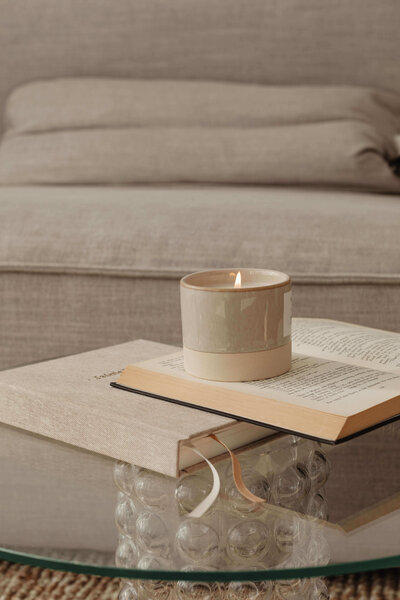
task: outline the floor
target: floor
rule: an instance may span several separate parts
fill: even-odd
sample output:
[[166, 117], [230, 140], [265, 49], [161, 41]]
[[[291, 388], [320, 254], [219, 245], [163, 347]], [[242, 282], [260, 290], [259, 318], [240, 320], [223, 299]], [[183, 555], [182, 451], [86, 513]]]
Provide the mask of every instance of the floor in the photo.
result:
[[[9, 563], [5, 561], [0, 561], [0, 600], [117, 600], [120, 586], [118, 579], [73, 574]], [[400, 600], [400, 568], [367, 573], [330, 578], [326, 580], [327, 586], [330, 593], [330, 600]]]

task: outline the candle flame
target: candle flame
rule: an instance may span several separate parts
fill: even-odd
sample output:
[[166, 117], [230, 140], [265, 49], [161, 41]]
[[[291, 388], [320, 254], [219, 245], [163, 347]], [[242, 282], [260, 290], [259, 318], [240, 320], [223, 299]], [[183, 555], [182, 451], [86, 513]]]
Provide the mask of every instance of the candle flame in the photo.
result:
[[239, 270], [238, 273], [237, 273], [234, 285], [235, 288], [240, 288], [241, 286], [241, 274]]

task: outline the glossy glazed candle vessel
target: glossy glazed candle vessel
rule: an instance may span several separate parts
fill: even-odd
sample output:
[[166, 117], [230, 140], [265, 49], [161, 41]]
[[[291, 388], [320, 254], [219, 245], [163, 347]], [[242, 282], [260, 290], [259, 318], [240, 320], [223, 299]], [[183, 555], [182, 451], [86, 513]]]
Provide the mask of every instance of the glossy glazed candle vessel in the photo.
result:
[[282, 374], [290, 369], [291, 361], [291, 283], [289, 275], [280, 272], [260, 269], [223, 269], [195, 273], [185, 276], [181, 281], [181, 306], [185, 370], [190, 374], [201, 378], [218, 381], [248, 381], [269, 378]]

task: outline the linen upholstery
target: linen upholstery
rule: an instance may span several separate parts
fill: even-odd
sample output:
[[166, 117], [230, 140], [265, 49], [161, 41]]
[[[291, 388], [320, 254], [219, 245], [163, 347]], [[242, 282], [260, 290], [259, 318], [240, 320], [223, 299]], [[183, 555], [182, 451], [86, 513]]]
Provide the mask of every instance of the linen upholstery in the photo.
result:
[[398, 53], [398, 24], [400, 20], [400, 5], [397, 0], [334, 0], [322, 3], [318, 0], [201, 0], [94, 0], [0, 0], [0, 47], [6, 50], [0, 53], [0, 113], [2, 113], [6, 97], [17, 85], [39, 79], [78, 76], [122, 77], [152, 79], [205, 79], [274, 84], [345, 84], [375, 86], [400, 91], [400, 75], [396, 58]]
[[353, 187], [388, 192], [400, 192], [400, 179], [388, 164], [398, 156], [395, 137], [400, 119], [400, 95], [366, 88], [338, 87], [278, 87], [237, 85], [205, 82], [139, 81], [114, 81], [110, 87], [106, 80], [61, 80], [27, 85], [11, 94], [5, 113], [7, 129], [0, 147], [0, 184], [111, 184], [185, 182], [210, 183], [324, 185]]
[[398, 242], [400, 207], [397, 197], [333, 191], [250, 187], [174, 186], [150, 187], [138, 186], [133, 188], [75, 187], [0, 188], [0, 366], [4, 368], [142, 337], [168, 343], [181, 344], [178, 277], [195, 270], [236, 266], [267, 267], [291, 273], [294, 283], [294, 315], [299, 316], [321, 316], [399, 331], [400, 248]]

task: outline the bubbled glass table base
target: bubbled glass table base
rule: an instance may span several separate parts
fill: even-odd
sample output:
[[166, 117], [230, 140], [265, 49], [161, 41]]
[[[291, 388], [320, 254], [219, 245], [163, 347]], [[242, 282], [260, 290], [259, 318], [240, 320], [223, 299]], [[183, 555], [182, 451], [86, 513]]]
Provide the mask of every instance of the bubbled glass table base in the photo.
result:
[[183, 578], [178, 582], [143, 580], [131, 580], [123, 582], [119, 600], [266, 600], [270, 598], [276, 600], [322, 600], [328, 597], [325, 585], [321, 579], [303, 579], [283, 581], [233, 581], [222, 583], [205, 581], [197, 582], [184, 580], [184, 572], [201, 572], [230, 571], [234, 580], [234, 571], [251, 571], [326, 565], [329, 561], [329, 548], [324, 533], [327, 516], [327, 506], [324, 489], [329, 473], [329, 464], [319, 444], [291, 436], [279, 436], [239, 455], [244, 483], [253, 494], [264, 499], [266, 503], [251, 502], [240, 494], [234, 482], [230, 459], [223, 459], [215, 464], [221, 481], [220, 492], [216, 501], [202, 517], [194, 518], [189, 514], [212, 490], [212, 475], [208, 466], [202, 466], [175, 479], [125, 463], [115, 463], [114, 478], [119, 491], [115, 518], [119, 533], [119, 541], [116, 553], [116, 565], [125, 568], [136, 568], [159, 571], [181, 570]]
[[293, 580], [275, 582], [271, 581], [251, 582], [252, 581], [223, 583], [181, 581], [175, 582], [157, 581], [159, 582], [142, 581], [123, 583], [119, 596], [119, 600], [236, 600], [329, 600], [329, 593], [326, 585], [322, 579], [297, 579]]

